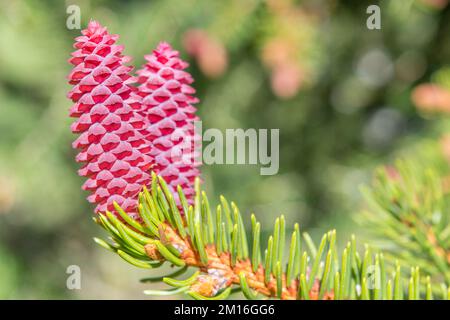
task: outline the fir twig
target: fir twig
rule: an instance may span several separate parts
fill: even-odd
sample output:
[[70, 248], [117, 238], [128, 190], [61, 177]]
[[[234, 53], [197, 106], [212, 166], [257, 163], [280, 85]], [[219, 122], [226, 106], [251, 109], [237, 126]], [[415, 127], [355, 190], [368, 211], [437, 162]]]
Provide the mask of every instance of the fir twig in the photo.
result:
[[[166, 291], [145, 290], [145, 294], [162, 295], [185, 293], [196, 299], [224, 299], [230, 295], [233, 288], [237, 288], [249, 299], [255, 299], [259, 296], [284, 299], [402, 299], [406, 290], [410, 299], [435, 298], [429, 278], [422, 282], [419, 269], [415, 267], [407, 281], [401, 277], [400, 264], [391, 278], [386, 275], [383, 254], [373, 254], [368, 246], [361, 258], [356, 250], [356, 244], [353, 236], [339, 257], [336, 247], [336, 231], [332, 230], [324, 235], [318, 247], [314, 245], [312, 238], [304, 232], [308, 250], [302, 251], [299, 227], [295, 225], [289, 238], [288, 256], [284, 259], [286, 223], [283, 216], [276, 219], [274, 231], [269, 237], [263, 260], [261, 260], [260, 235], [261, 225], [253, 214], [251, 218], [252, 232], [251, 255], [241, 213], [235, 204], [231, 204], [222, 196], [216, 209], [215, 222], [206, 194], [200, 190], [199, 180], [195, 185], [196, 194], [193, 206], [188, 206], [181, 189], [177, 190], [181, 200], [180, 205], [176, 204], [163, 179], [154, 175], [150, 190], [144, 188], [139, 197], [140, 221], [132, 220], [116, 205], [116, 209], [121, 219], [108, 212], [94, 220], [110, 234], [113, 244], [96, 238], [96, 242], [103, 247], [116, 253], [129, 263], [142, 268], [157, 268], [165, 262], [182, 268], [174, 273], [158, 278], [174, 289]], [[196, 273], [184, 280], [177, 280], [172, 277], [183, 273], [189, 268], [196, 268]], [[441, 298], [448, 298], [447, 287], [443, 284]], [[380, 272], [370, 273], [372, 267]]]

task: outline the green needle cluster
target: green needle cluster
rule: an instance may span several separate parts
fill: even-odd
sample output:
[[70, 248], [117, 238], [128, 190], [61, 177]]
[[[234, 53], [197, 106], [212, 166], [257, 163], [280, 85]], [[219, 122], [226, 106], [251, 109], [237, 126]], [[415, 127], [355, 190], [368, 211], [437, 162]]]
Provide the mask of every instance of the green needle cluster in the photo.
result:
[[[374, 252], [367, 244], [362, 254], [358, 252], [355, 237], [351, 236], [347, 244], [339, 250], [336, 241], [336, 231], [332, 230], [323, 235], [317, 246], [307, 232], [300, 233], [299, 225], [295, 224], [288, 238], [285, 217], [281, 216], [275, 220], [274, 229], [268, 239], [261, 239], [261, 223], [251, 214], [249, 236], [238, 208], [233, 202], [229, 203], [222, 195], [214, 213], [205, 192], [201, 191], [199, 181], [195, 183], [194, 205], [189, 205], [181, 188], [177, 190], [180, 201], [178, 205], [163, 179], [154, 175], [150, 189], [144, 188], [139, 197], [139, 222], [130, 217], [116, 204], [116, 214], [108, 212], [93, 219], [109, 233], [109, 242], [94, 238], [99, 245], [117, 254], [128, 263], [141, 268], [158, 268], [166, 263], [177, 269], [159, 277], [143, 279], [143, 283], [163, 282], [172, 288], [168, 290], [145, 290], [146, 295], [172, 295], [184, 293], [196, 299], [224, 299], [237, 292], [242, 292], [247, 299], [259, 299], [264, 297], [290, 299], [337, 299], [374, 300], [450, 298], [449, 291], [446, 285], [442, 284], [439, 291], [434, 290], [430, 278], [421, 276], [419, 268], [415, 267], [403, 270], [399, 262], [389, 268], [382, 252]], [[202, 276], [207, 278], [212, 257], [211, 249], [216, 257], [228, 257], [225, 265], [230, 271], [230, 285], [221, 287], [213, 296], [206, 296], [192, 289]], [[183, 255], [183, 250], [191, 250], [199, 257], [197, 262], [188, 261]], [[246, 261], [250, 267], [242, 272], [233, 272]], [[148, 254], [148, 245], [156, 249], [157, 259]], [[255, 286], [255, 276], [250, 282], [250, 277], [260, 274], [262, 279]], [[184, 281], [176, 278], [186, 273], [190, 274]], [[267, 243], [266, 249], [262, 250], [262, 243]]]

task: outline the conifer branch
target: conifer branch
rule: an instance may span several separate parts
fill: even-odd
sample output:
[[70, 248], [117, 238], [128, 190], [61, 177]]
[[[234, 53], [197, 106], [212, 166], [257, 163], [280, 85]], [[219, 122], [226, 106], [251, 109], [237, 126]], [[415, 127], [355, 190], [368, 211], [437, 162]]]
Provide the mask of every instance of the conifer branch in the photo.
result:
[[374, 182], [371, 189], [367, 188], [363, 189], [370, 209], [361, 216], [361, 222], [366, 225], [381, 238], [386, 238], [390, 240], [390, 246], [385, 248], [387, 255], [391, 260], [398, 259], [404, 265], [414, 264], [420, 266], [421, 270], [431, 277], [433, 283], [445, 282], [450, 285], [450, 253], [449, 194], [444, 181], [437, 172], [436, 168], [423, 168], [413, 161], [398, 161], [395, 167], [389, 168], [381, 168], [376, 172]]
[[[308, 250], [303, 250], [299, 225], [295, 225], [289, 239], [288, 257], [283, 257], [284, 252], [286, 223], [283, 216], [276, 219], [274, 231], [268, 240], [268, 247], [261, 252], [260, 225], [253, 214], [251, 218], [251, 239], [247, 237], [242, 217], [237, 206], [222, 196], [213, 216], [206, 194], [200, 190], [199, 179], [196, 180], [194, 205], [189, 206], [182, 200], [180, 206], [176, 205], [173, 195], [167, 190], [164, 179], [153, 174], [150, 191], [145, 186], [139, 196], [139, 221], [132, 220], [116, 203], [117, 218], [113, 213], [100, 214], [94, 220], [110, 234], [111, 243], [95, 238], [96, 242], [105, 248], [116, 253], [127, 262], [137, 267], [150, 269], [159, 267], [166, 262], [181, 269], [151, 281], [161, 281], [173, 288], [166, 291], [145, 290], [144, 294], [157, 295], [170, 295], [184, 293], [195, 299], [225, 299], [234, 291], [239, 290], [249, 299], [269, 298], [314, 300], [327, 299], [416, 299], [449, 298], [448, 288], [443, 283], [441, 293], [434, 294], [430, 277], [422, 278], [418, 267], [413, 267], [410, 277], [403, 278], [400, 264], [396, 265], [395, 271], [390, 277], [385, 268], [384, 255], [378, 252], [374, 253], [367, 245], [362, 257], [357, 251], [355, 239], [353, 235], [339, 256], [336, 246], [336, 231], [332, 230], [325, 234], [317, 248], [307, 233], [302, 233]], [[183, 281], [175, 278], [190, 269], [197, 269], [192, 275]], [[180, 199], [185, 199], [183, 192], [179, 187], [178, 192]]]

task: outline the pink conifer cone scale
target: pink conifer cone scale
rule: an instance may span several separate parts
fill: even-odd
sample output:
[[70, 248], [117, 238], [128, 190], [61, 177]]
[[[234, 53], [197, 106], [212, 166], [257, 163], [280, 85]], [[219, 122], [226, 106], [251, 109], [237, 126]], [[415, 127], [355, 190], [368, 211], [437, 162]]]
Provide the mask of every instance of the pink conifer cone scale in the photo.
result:
[[83, 36], [78, 37], [74, 46], [77, 50], [73, 54], [69, 62], [75, 66], [69, 77], [70, 84], [74, 85], [68, 96], [75, 102], [70, 111], [71, 116], [78, 119], [71, 126], [72, 131], [80, 135], [73, 144], [74, 148], [81, 149], [75, 160], [85, 164], [79, 171], [80, 175], [88, 178], [82, 188], [92, 192], [87, 201], [97, 204], [96, 212], [114, 211], [113, 202], [117, 202], [128, 214], [135, 217], [137, 202], [137, 197], [143, 185], [147, 185], [150, 180], [149, 169], [152, 163], [152, 159], [148, 154], [150, 150], [145, 138], [146, 119], [139, 115], [127, 101], [133, 88], [129, 86], [131, 67], [123, 65], [131, 59], [121, 54], [124, 47], [114, 44], [119, 36], [109, 34], [106, 29], [96, 22], [92, 21], [86, 30], [82, 31]]
[[147, 138], [151, 146], [150, 156], [154, 157], [156, 165], [153, 170], [163, 177], [174, 193], [179, 184], [182, 188], [189, 202], [192, 203], [194, 191], [193, 187], [195, 178], [199, 175], [198, 164], [196, 160], [195, 144], [200, 140], [199, 134], [195, 134], [194, 123], [198, 118], [195, 114], [196, 108], [192, 106], [199, 101], [192, 95], [196, 92], [190, 85], [193, 81], [192, 75], [183, 70], [189, 67], [187, 63], [180, 59], [178, 51], [173, 50], [169, 44], [161, 42], [152, 54], [145, 56], [146, 62], [142, 69], [137, 71], [139, 84], [137, 94], [141, 100], [142, 108], [140, 114], [148, 120], [149, 125]]

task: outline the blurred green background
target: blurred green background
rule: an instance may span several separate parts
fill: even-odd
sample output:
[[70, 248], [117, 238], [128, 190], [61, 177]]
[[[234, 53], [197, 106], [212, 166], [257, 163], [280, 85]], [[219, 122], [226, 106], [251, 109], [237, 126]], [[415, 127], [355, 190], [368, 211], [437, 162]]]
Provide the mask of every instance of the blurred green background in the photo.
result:
[[[276, 215], [284, 213], [290, 225], [297, 221], [315, 237], [330, 228], [337, 228], [341, 238], [347, 238], [350, 233], [365, 234], [353, 220], [362, 203], [358, 186], [370, 181], [373, 168], [392, 159], [397, 150], [414, 146], [422, 136], [437, 136], [434, 121], [428, 121], [416, 110], [410, 95], [418, 84], [427, 82], [450, 62], [450, 8], [447, 0], [357, 1], [317, 0], [236, 0], [218, 1], [204, 0], [114, 1], [100, 0], [47, 1], [1, 0], [0, 5], [0, 298], [47, 299], [147, 298], [141, 293], [147, 286], [137, 280], [152, 273], [138, 270], [94, 244], [91, 238], [104, 233], [91, 221], [92, 208], [84, 198], [88, 195], [80, 189], [84, 179], [77, 176], [70, 127], [67, 75], [71, 70], [67, 61], [72, 51], [73, 38], [81, 31], [66, 28], [67, 6], [78, 5], [81, 11], [81, 28], [91, 19], [98, 20], [113, 33], [121, 34], [119, 43], [125, 45], [125, 53], [133, 57], [133, 64], [138, 67], [144, 62], [143, 55], [150, 52], [161, 39], [170, 42], [190, 64], [189, 70], [196, 80], [194, 86], [201, 101], [198, 107], [204, 128], [280, 128], [280, 170], [276, 176], [260, 176], [258, 166], [228, 165], [204, 166], [201, 171], [212, 202], [216, 203], [219, 193], [236, 202], [245, 216], [255, 211], [265, 228], [270, 228]], [[381, 31], [366, 28], [367, 6], [376, 3], [381, 7]], [[81, 290], [68, 290], [66, 268], [70, 265], [78, 265], [82, 271]]]

